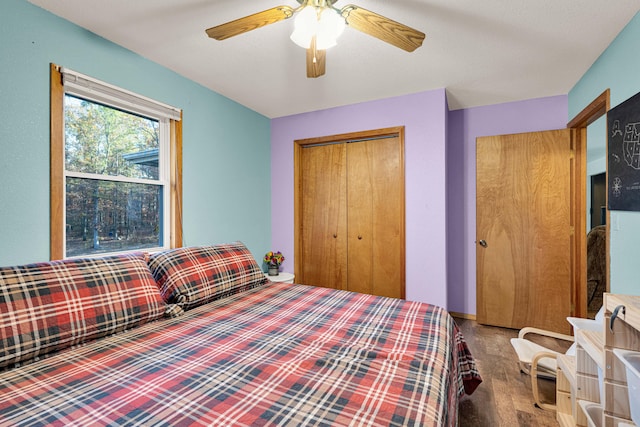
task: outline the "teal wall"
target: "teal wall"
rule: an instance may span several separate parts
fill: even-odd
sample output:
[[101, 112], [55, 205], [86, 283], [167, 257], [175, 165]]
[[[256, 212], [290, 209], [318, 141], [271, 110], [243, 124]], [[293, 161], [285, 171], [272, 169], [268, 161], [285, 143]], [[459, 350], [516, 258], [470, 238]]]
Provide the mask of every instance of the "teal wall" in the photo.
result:
[[[640, 31], [640, 13], [638, 13], [572, 89], [569, 94], [569, 117], [573, 117], [608, 87], [611, 91], [611, 106], [614, 107], [640, 91]], [[640, 252], [640, 212], [611, 211], [610, 224], [610, 241], [611, 291], [615, 293], [640, 295], [640, 279], [637, 256]]]
[[48, 260], [49, 251], [49, 64], [54, 63], [174, 106], [183, 109], [183, 222], [185, 245], [197, 245], [243, 240], [258, 259], [270, 246], [270, 123], [269, 119], [140, 56], [22, 0], [3, 0], [0, 4], [0, 142], [0, 266]]

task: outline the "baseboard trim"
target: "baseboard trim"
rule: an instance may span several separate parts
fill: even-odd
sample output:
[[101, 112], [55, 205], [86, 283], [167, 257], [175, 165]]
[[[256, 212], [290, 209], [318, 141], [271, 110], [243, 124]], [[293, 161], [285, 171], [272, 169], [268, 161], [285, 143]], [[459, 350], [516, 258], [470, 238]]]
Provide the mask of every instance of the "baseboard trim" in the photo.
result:
[[455, 312], [448, 312], [452, 315], [451, 316], [464, 319], [471, 320], [476, 320], [476, 315], [472, 314], [461, 313]]

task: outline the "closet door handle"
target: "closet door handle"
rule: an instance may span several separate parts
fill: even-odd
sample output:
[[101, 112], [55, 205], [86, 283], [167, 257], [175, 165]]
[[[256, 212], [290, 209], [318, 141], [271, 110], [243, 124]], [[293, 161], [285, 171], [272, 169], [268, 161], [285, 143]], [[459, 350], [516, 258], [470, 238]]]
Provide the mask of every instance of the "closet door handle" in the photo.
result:
[[485, 248], [488, 246], [487, 242], [485, 240], [481, 240], [477, 243], [481, 244], [479, 245]]
[[337, 234], [335, 232], [333, 235], [333, 238], [337, 238]]
[[359, 235], [357, 236], [358, 240], [362, 240], [362, 235]]

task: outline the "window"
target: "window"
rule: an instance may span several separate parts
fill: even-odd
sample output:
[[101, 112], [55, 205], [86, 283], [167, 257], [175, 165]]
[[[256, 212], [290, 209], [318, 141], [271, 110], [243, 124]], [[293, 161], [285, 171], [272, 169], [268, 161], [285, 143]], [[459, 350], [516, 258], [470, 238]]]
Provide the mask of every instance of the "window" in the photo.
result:
[[52, 66], [51, 93], [51, 259], [138, 250], [157, 250], [181, 245], [180, 211], [181, 141], [180, 111], [168, 106], [123, 90], [72, 71]]

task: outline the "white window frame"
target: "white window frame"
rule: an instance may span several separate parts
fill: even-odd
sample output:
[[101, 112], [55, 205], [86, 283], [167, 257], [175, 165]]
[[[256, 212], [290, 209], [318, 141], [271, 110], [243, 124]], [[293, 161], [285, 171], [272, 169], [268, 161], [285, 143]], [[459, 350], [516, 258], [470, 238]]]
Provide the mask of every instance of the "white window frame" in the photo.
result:
[[[162, 246], [149, 248], [78, 255], [80, 257], [94, 257], [120, 253], [134, 252], [142, 250], [149, 252], [164, 250], [171, 248], [172, 214], [173, 210], [171, 204], [171, 120], [180, 121], [182, 112], [176, 108], [139, 95], [66, 68], [61, 68], [63, 86], [64, 96], [69, 95], [156, 120], [159, 124], [159, 176], [157, 180], [151, 179], [132, 178], [81, 172], [67, 171], [66, 162], [62, 163], [64, 184], [62, 188], [63, 192], [63, 224], [66, 224], [66, 186], [67, 178], [75, 178], [94, 179], [102, 181], [123, 182], [153, 185], [162, 187], [162, 237]], [[66, 227], [62, 227], [63, 257], [67, 259], [66, 232]], [[63, 134], [66, 125], [63, 117]], [[63, 142], [62, 146], [63, 152], [66, 146]]]

